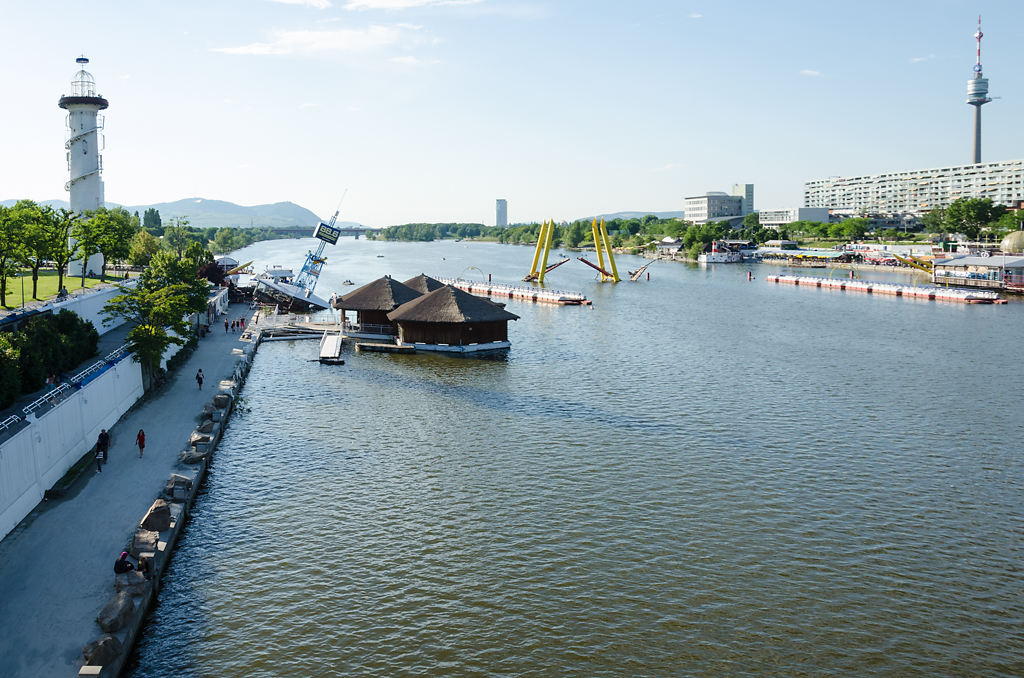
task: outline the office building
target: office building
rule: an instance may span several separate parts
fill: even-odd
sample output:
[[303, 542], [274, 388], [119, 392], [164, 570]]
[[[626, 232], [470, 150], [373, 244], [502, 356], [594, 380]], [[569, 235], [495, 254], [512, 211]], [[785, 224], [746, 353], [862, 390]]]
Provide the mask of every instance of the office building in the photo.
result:
[[685, 197], [685, 217], [687, 221], [697, 224], [723, 220], [737, 220], [753, 212], [754, 184], [736, 184], [733, 188], [733, 194], [727, 194], [723, 192], [712, 191], [700, 196]]
[[760, 227], [779, 229], [791, 223], [798, 221], [805, 221], [826, 223], [830, 221], [829, 209], [823, 208], [813, 208], [800, 207], [795, 208], [760, 210], [758, 214]]
[[504, 199], [496, 199], [496, 226], [500, 227], [504, 227], [508, 225], [507, 210], [507, 201]]

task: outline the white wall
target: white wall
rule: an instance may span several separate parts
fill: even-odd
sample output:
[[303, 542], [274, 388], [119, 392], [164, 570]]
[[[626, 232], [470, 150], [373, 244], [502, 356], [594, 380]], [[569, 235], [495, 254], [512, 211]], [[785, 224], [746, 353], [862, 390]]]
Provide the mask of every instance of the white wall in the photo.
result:
[[42, 499], [44, 491], [53, 486], [94, 444], [101, 428], [109, 428], [144, 394], [140, 366], [129, 354], [56, 406], [41, 414], [37, 419], [27, 418], [29, 425], [10, 438], [0, 443], [0, 539], [7, 535]]
[[[62, 302], [53, 302], [52, 306], [55, 314], [62, 309], [72, 310], [84, 319], [92, 322], [101, 335], [125, 323], [123, 318], [117, 317], [112, 320], [107, 320], [102, 314], [103, 306], [111, 299], [121, 293], [117, 287], [111, 287], [88, 293], [74, 295], [69, 300]], [[66, 278], [65, 286], [74, 283], [73, 279]], [[132, 281], [128, 285], [133, 287], [136, 283]]]

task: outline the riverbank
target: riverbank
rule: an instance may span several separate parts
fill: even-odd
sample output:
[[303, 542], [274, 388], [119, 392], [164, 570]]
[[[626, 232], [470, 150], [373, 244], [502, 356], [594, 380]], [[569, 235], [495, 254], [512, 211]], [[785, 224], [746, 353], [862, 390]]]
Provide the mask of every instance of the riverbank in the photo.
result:
[[[83, 662], [82, 647], [104, 635], [95, 619], [115, 594], [112, 564], [122, 550], [128, 550], [142, 519], [173, 473], [182, 473], [179, 457], [206, 406], [217, 392], [231, 392], [237, 384], [237, 368], [253, 345], [243, 334], [214, 332], [206, 337], [160, 391], [145, 398], [112, 427], [109, 460], [100, 474], [90, 465], [63, 497], [40, 504], [0, 545], [0, 663], [7, 677], [75, 675]], [[122, 664], [151, 597], [142, 592], [117, 634], [123, 650], [118, 661]], [[158, 569], [163, 567], [185, 515], [185, 496], [171, 516], [176, 531], [161, 531], [156, 545]], [[138, 429], [146, 430], [147, 444], [142, 459], [134, 442]], [[246, 305], [231, 305], [228, 317], [249, 316]], [[207, 377], [200, 391], [194, 376], [201, 367]], [[198, 476], [193, 474], [192, 493], [198, 486]]]

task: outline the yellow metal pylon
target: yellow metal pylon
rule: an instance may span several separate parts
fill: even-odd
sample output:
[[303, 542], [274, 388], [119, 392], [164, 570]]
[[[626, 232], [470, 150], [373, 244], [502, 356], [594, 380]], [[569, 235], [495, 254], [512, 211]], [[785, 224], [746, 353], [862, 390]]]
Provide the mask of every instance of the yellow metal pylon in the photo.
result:
[[612, 274], [611, 282], [616, 282], [620, 281], [616, 266], [610, 241], [605, 226], [603, 217], [600, 223], [600, 229]]
[[544, 240], [543, 259], [537, 275], [538, 275], [538, 282], [543, 283], [545, 274], [547, 270], [547, 262], [553, 235], [554, 225], [553, 218], [548, 224], [546, 235]]
[[546, 219], [542, 225], [541, 229], [539, 233], [534, 255], [529, 275], [527, 279], [538, 275], [538, 266], [542, 249], [543, 249], [548, 225]]

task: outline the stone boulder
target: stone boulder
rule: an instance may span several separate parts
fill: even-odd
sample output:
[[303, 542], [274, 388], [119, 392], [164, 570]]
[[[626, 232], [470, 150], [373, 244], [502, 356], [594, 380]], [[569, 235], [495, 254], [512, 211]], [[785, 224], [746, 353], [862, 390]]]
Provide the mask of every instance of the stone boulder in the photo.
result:
[[199, 451], [193, 447], [189, 447], [182, 452], [180, 456], [180, 461], [185, 464], [197, 464], [202, 462], [211, 453], [208, 451]]
[[170, 529], [171, 524], [171, 515], [170, 510], [166, 502], [162, 499], [156, 499], [141, 522], [141, 526], [149, 530], [160, 532]]
[[211, 420], [204, 420], [199, 426], [196, 431], [202, 434], [209, 435], [213, 434], [217, 425]]
[[105, 635], [100, 638], [89, 643], [83, 648], [82, 653], [85, 660], [85, 664], [89, 666], [107, 666], [113, 663], [121, 655], [123, 648], [122, 644], [116, 637], [109, 635]]
[[146, 579], [142, 573], [137, 571], [132, 571], [120, 574], [115, 574], [115, 589], [120, 592], [121, 591], [127, 592], [130, 596], [137, 596], [144, 595], [151, 585], [151, 581]]
[[171, 474], [164, 488], [163, 493], [166, 497], [175, 500], [183, 500], [191, 488], [193, 482], [191, 479], [179, 474]]
[[222, 393], [217, 395], [213, 399], [213, 404], [214, 408], [223, 410], [229, 406], [231, 401], [231, 397], [227, 394]]
[[116, 632], [123, 628], [135, 609], [131, 594], [125, 591], [120, 591], [111, 598], [101, 611], [96, 619], [102, 629], [108, 633]]
[[142, 552], [156, 552], [159, 539], [159, 532], [149, 530], [140, 527], [136, 532], [133, 538], [130, 553], [132, 557], [137, 559]]

